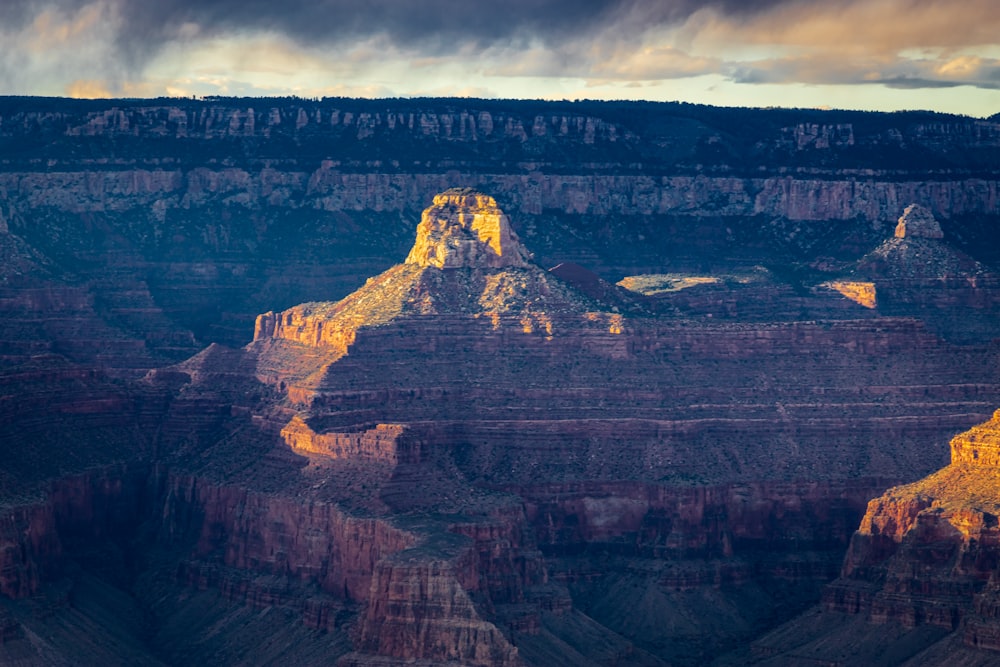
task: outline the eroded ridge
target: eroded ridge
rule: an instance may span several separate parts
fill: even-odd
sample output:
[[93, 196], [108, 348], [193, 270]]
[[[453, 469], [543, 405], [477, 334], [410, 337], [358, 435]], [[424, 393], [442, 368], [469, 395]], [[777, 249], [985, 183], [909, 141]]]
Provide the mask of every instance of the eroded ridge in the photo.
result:
[[[455, 336], [467, 336], [470, 348], [506, 349], [511, 343], [505, 336], [551, 342], [556, 335], [589, 335], [598, 346], [607, 346], [607, 337], [619, 338], [625, 327], [622, 315], [600, 304], [554, 275], [529, 261], [531, 256], [515, 235], [507, 218], [492, 197], [467, 188], [454, 188], [435, 196], [417, 228], [414, 245], [405, 261], [368, 280], [362, 287], [339, 301], [303, 303], [281, 312], [267, 312], [257, 317], [253, 341], [249, 347], [259, 381], [279, 386], [297, 403], [309, 402], [327, 382], [331, 366], [349, 353], [356, 354], [375, 339], [388, 335], [393, 342], [382, 355], [401, 350], [406, 354], [433, 352], [437, 340], [455, 340]], [[415, 346], [399, 346], [399, 337], [412, 339]], [[620, 349], [620, 340], [610, 344]]]

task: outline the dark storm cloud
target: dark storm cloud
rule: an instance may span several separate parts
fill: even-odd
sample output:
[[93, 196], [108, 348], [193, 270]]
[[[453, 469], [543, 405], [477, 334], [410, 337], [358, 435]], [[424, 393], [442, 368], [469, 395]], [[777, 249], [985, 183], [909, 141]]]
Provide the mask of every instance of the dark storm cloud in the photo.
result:
[[432, 52], [444, 52], [460, 46], [485, 47], [499, 43], [519, 43], [534, 39], [550, 45], [600, 31], [619, 28], [626, 32], [681, 22], [699, 9], [710, 8], [739, 17], [798, 0], [494, 0], [475, 2], [464, 0], [152, 0], [3, 0], [0, 4], [0, 20], [9, 26], [22, 26], [44, 11], [73, 12], [97, 1], [111, 5], [122, 22], [118, 38], [134, 58], [196, 30], [199, 36], [217, 36], [239, 31], [275, 31], [297, 41], [320, 45], [381, 35], [400, 46], [416, 46]]
[[749, 2], [730, 0], [514, 0], [475, 2], [456, 0], [295, 0], [283, 2], [272, 0], [156, 0], [122, 0], [123, 15], [135, 38], [164, 36], [183, 23], [193, 23], [210, 32], [246, 29], [270, 29], [312, 42], [323, 42], [381, 34], [403, 44], [450, 40], [486, 44], [529, 36], [548, 41], [556, 41], [632, 19], [639, 19], [647, 25], [671, 23], [682, 20], [703, 7], [713, 7], [726, 13], [747, 14], [790, 0], [756, 0]]

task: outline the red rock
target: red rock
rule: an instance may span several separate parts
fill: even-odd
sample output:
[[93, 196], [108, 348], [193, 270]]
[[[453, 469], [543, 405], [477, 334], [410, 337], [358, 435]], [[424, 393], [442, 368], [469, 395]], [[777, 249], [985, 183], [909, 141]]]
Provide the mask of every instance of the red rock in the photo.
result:
[[[848, 552], [840, 579], [831, 586], [825, 597], [827, 608], [868, 615], [874, 622], [897, 622], [909, 627], [928, 624], [962, 632], [968, 645], [999, 650], [996, 614], [991, 601], [995, 594], [993, 582], [1000, 559], [1000, 496], [995, 481], [997, 459], [992, 453], [1000, 423], [1000, 411], [989, 421], [951, 439], [952, 465], [914, 484], [892, 489], [872, 501]], [[861, 596], [849, 591], [865, 591]]]
[[[362, 622], [359, 649], [363, 653], [409, 660], [426, 660], [439, 664], [451, 661], [483, 667], [521, 665], [517, 651], [494, 625], [483, 620], [449, 564], [423, 557], [409, 558], [406, 551], [378, 564], [372, 582], [371, 598]], [[369, 661], [359, 656], [354, 659], [346, 659], [346, 665], [366, 665]]]

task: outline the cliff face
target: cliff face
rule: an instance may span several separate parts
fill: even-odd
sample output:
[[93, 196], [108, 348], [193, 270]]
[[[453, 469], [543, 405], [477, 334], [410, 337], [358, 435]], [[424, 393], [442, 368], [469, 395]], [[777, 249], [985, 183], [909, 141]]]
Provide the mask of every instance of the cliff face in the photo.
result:
[[[50, 174], [4, 173], [0, 179], [10, 213], [9, 231], [25, 230], [34, 211], [64, 213], [141, 213], [149, 228], [142, 233], [155, 237], [170, 231], [169, 222], [186, 216], [185, 211], [222, 204], [238, 210], [271, 207], [309, 210], [392, 213], [419, 211], [434, 194], [454, 183], [471, 183], [474, 188], [494, 192], [519, 219], [552, 211], [572, 215], [680, 216], [736, 218], [758, 215], [795, 221], [829, 222], [850, 228], [855, 221], [870, 225], [892, 218], [907, 202], [924, 201], [953, 216], [990, 215], [997, 213], [997, 181], [988, 179], [871, 181], [836, 173], [824, 178], [804, 176], [799, 178], [676, 175], [672, 176], [525, 173], [512, 174], [464, 171], [423, 174], [361, 174], [341, 171], [328, 162], [307, 170], [282, 174], [274, 170], [230, 167], [202, 168], [190, 172], [137, 169], [106, 173], [72, 172]], [[235, 238], [223, 220], [207, 224], [202, 242], [219, 250], [250, 239]]]
[[[843, 605], [855, 612], [868, 612], [875, 621], [895, 620], [911, 626], [928, 622], [951, 630], [964, 629], [967, 643], [1000, 649], [988, 639], [998, 633], [991, 625], [990, 605], [981, 599], [981, 593], [988, 599], [987, 584], [995, 578], [1000, 540], [996, 521], [1000, 507], [994, 481], [997, 445], [1000, 439], [1000, 413], [996, 413], [991, 420], [951, 439], [952, 461], [949, 467], [914, 484], [889, 490], [883, 497], [872, 501], [850, 548], [842, 573], [843, 584], [833, 586], [829, 595], [834, 606]], [[853, 582], [875, 582], [881, 579], [885, 582], [854, 594]]]
[[375, 565], [386, 555], [407, 548], [415, 539], [383, 521], [358, 519], [345, 514], [332, 505], [321, 503], [303, 505], [291, 498], [271, 498], [236, 488], [208, 485], [195, 478], [179, 478], [172, 479], [163, 511], [166, 521], [162, 527], [166, 541], [178, 540], [190, 531], [195, 531], [197, 537], [192, 555], [195, 559], [216, 559], [226, 566], [237, 569], [284, 576], [317, 584], [321, 590], [347, 599], [362, 600], [367, 598]]
[[344, 660], [347, 665], [378, 664], [371, 656], [391, 656], [403, 661], [416, 658], [439, 663], [455, 662], [486, 667], [492, 665], [521, 665], [517, 650], [493, 624], [483, 621], [450, 564], [420, 558], [400, 563], [398, 558], [393, 561], [380, 563], [373, 577], [371, 602], [363, 621], [359, 644], [360, 654]]
[[[996, 484], [996, 452], [1000, 437], [1000, 410], [989, 420], [951, 439], [951, 465], [915, 483], [892, 488], [868, 504], [867, 511], [851, 541], [838, 579], [824, 591], [820, 624], [801, 618], [760, 641], [759, 652], [784, 656], [809, 656], [816, 660], [828, 659], [844, 649], [861, 659], [873, 660], [887, 651], [900, 663], [943, 665], [963, 661], [969, 664], [991, 664], [1000, 650], [997, 608], [997, 569], [1000, 564], [1000, 497]], [[865, 623], [881, 626], [878, 640], [863, 629]]]
[[5, 512], [0, 532], [0, 593], [9, 598], [22, 599], [38, 593], [44, 581], [60, 578], [72, 557], [68, 553], [83, 544], [118, 539], [133, 532], [147, 516], [158, 495], [158, 472], [145, 467], [133, 468], [118, 466], [86, 474], [64, 477], [52, 483], [42, 500], [10, 506]]

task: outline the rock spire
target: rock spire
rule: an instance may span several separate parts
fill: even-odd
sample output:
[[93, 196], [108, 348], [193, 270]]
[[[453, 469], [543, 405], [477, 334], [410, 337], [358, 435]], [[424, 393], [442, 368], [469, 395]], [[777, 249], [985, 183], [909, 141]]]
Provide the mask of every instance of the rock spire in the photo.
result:
[[468, 267], [491, 268], [528, 267], [530, 255], [511, 228], [507, 215], [502, 212], [492, 197], [469, 188], [452, 188], [434, 197], [432, 206], [425, 210], [418, 226], [416, 240], [405, 262], [423, 267], [451, 268]]
[[939, 223], [934, 217], [930, 210], [918, 204], [912, 204], [904, 209], [903, 215], [899, 218], [895, 231], [895, 238], [923, 238], [942, 239], [944, 235]]

